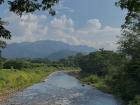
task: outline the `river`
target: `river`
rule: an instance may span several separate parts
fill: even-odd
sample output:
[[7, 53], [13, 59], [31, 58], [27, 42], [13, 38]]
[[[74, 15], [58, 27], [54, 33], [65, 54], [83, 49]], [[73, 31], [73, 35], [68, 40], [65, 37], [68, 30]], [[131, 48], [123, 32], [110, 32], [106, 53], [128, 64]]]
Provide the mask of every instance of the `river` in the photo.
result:
[[22, 91], [16, 93], [9, 99], [7, 103], [3, 104], [6, 105], [120, 105], [120, 104], [112, 95], [105, 93], [102, 92], [98, 90], [97, 89], [87, 85], [83, 86], [76, 78], [67, 74], [63, 72], [56, 72], [49, 76], [47, 80], [43, 82], [39, 83], [27, 88]]

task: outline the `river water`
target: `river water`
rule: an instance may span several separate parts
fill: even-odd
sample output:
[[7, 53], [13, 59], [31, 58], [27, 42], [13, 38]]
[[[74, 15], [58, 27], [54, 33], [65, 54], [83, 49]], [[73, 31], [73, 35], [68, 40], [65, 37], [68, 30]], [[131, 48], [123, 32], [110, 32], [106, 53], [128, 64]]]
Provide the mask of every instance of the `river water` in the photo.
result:
[[61, 72], [56, 72], [49, 76], [47, 80], [41, 83], [39, 83], [27, 88], [20, 92], [18, 92], [9, 99], [7, 103], [3, 104], [6, 105], [120, 105], [119, 103], [112, 95], [104, 93], [98, 90], [87, 85], [83, 86], [82, 85], [76, 78], [65, 73]]

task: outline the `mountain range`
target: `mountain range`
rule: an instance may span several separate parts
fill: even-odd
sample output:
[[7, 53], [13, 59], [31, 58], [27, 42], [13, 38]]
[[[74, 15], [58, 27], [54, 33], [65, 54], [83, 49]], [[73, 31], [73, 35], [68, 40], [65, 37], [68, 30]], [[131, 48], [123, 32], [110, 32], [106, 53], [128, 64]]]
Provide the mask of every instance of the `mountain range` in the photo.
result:
[[46, 58], [46, 57], [51, 60], [56, 60], [64, 58], [69, 56], [74, 55], [78, 53], [88, 54], [88, 53], [96, 51], [96, 49], [92, 47], [90, 47], [83, 45], [77, 45], [79, 46], [74, 45], [70, 45], [63, 42], [56, 41], [50, 40], [42, 40], [40, 41], [32, 42], [28, 42], [16, 43], [8, 44], [6, 48], [2, 50], [2, 56], [8, 58]]

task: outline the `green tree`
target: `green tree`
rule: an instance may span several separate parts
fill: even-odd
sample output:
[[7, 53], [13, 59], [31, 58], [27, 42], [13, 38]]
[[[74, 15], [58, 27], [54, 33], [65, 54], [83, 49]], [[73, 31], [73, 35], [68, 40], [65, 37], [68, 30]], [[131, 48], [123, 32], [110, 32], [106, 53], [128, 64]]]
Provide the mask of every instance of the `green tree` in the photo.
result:
[[2, 21], [1, 17], [0, 20], [0, 48], [4, 48], [6, 45], [5, 41], [1, 40], [4, 39], [10, 39], [11, 38], [11, 34], [10, 31], [9, 31], [4, 27], [6, 24], [6, 22]]
[[116, 72], [112, 74], [112, 78], [107, 81], [107, 83], [111, 88], [113, 92], [114, 93], [126, 102], [127, 105], [131, 99], [132, 100], [133, 100], [135, 96], [139, 94], [140, 93], [140, 89], [139, 78], [138, 80], [139, 76], [139, 72], [138, 71], [140, 70], [134, 69], [134, 66], [139, 66], [137, 65], [132, 64], [132, 62], [129, 63], [127, 63], [120, 67]]
[[11, 69], [11, 68], [15, 69], [19, 69], [19, 70], [23, 68], [30, 68], [31, 66], [31, 64], [29, 62], [20, 60], [10, 60], [6, 61], [3, 65], [3, 68], [7, 69]]
[[122, 26], [122, 33], [121, 37], [119, 41], [120, 47], [120, 52], [124, 54], [128, 58], [129, 58], [127, 62], [125, 62], [123, 66], [114, 74], [112, 76], [110, 87], [111, 85], [113, 92], [119, 96], [124, 100], [125, 100], [128, 105], [129, 101], [134, 100], [130, 105], [138, 105], [133, 103], [135, 103], [139, 102], [137, 99], [133, 99], [137, 96], [140, 95], [140, 83], [139, 85], [140, 77], [140, 0], [118, 0], [120, 1], [116, 3], [116, 5], [122, 8], [127, 10], [127, 14], [125, 18], [125, 22]]
[[140, 59], [140, 53], [139, 55], [140, 51], [140, 0], [120, 0], [120, 1], [116, 3], [116, 5], [122, 7], [120, 8], [125, 9], [127, 10], [127, 14], [125, 18], [125, 22], [122, 26], [122, 36], [119, 42], [120, 46], [120, 49], [122, 52], [123, 53], [135, 59], [135, 58], [139, 57]]
[[86, 72], [95, 74], [100, 76], [104, 76], [108, 74], [109, 71], [112, 66], [115, 68], [115, 66], [119, 66], [121, 63], [122, 56], [112, 51], [100, 50], [102, 51], [99, 51], [91, 53], [88, 55], [81, 57], [79, 61], [79, 65], [84, 73], [85, 72]]
[[129, 105], [140, 105], [140, 96], [136, 96], [134, 100], [129, 103]]

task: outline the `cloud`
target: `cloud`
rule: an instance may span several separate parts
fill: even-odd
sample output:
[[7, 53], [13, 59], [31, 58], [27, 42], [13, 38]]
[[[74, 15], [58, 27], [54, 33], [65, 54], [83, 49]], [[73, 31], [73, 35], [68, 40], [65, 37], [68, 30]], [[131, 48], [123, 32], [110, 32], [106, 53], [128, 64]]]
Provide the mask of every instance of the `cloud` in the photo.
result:
[[72, 19], [68, 18], [64, 15], [62, 16], [60, 17], [62, 18], [57, 19], [59, 18], [54, 18], [50, 23], [50, 27], [57, 30], [68, 30], [73, 31], [74, 25], [74, 23]]
[[105, 26], [103, 27], [101, 23], [98, 19], [89, 19], [84, 27], [76, 28], [72, 19], [65, 17], [67, 16], [63, 16], [61, 17], [56, 19], [56, 18], [50, 22], [50, 26], [54, 26], [50, 28], [49, 29], [49, 35], [53, 35], [50, 37], [55, 40], [62, 41], [70, 44], [81, 45], [86, 45], [91, 46], [97, 48], [104, 48], [110, 50], [115, 50], [117, 47], [116, 43], [118, 39], [117, 40], [117, 36], [121, 35], [120, 34], [120, 28], [116, 28], [109, 26]]
[[46, 37], [48, 30], [48, 28], [45, 24], [44, 26], [44, 22], [48, 21], [47, 20], [47, 17], [44, 15], [37, 15], [33, 14], [23, 15], [21, 18], [11, 13], [10, 15], [5, 18], [4, 19], [9, 22], [10, 22], [10, 24], [8, 28], [11, 30], [13, 36], [11, 42], [22, 42], [26, 41], [31, 42], [35, 41], [40, 40], [45, 37]]
[[68, 13], [68, 12], [73, 13], [75, 11], [73, 9], [66, 6], [64, 6], [65, 2], [65, 1], [63, 0], [59, 1], [59, 3], [53, 8], [57, 11], [56, 12], [60, 14], [62, 10], [64, 13], [64, 11]]
[[102, 25], [98, 19], [89, 19], [87, 22], [87, 28], [91, 29], [90, 30], [90, 31], [100, 29]]
[[13, 37], [11, 42], [31, 42], [39, 40], [43, 40], [48, 39], [60, 41], [70, 44], [75, 45], [85, 45], [94, 47], [99, 49], [100, 48], [104, 48], [110, 50], [115, 50], [117, 46], [116, 43], [118, 39], [116, 37], [120, 35], [120, 28], [113, 27], [109, 26], [103, 26], [99, 19], [88, 19], [84, 26], [76, 27], [73, 20], [64, 15], [56, 18], [56, 17], [49, 21], [45, 15], [42, 15], [30, 14], [22, 16], [21, 18], [13, 14], [12, 15], [10, 14], [9, 16], [4, 19], [7, 20], [11, 23], [10, 24], [8, 28], [12, 31]]

